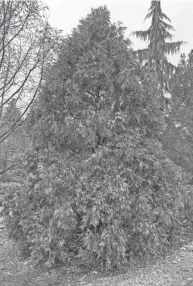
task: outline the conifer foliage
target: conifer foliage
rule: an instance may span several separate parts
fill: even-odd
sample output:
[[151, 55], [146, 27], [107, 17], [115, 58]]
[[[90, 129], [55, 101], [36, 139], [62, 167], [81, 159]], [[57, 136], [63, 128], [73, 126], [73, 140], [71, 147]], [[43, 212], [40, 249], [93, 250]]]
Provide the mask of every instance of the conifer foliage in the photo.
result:
[[137, 52], [140, 58], [145, 64], [149, 71], [155, 71], [160, 87], [161, 92], [168, 89], [168, 81], [172, 75], [175, 70], [175, 66], [170, 63], [167, 58], [167, 55], [172, 54], [179, 52], [181, 47], [184, 43], [183, 41], [172, 42], [173, 35], [171, 31], [174, 31], [170, 18], [162, 11], [161, 4], [160, 0], [151, 1], [151, 3], [148, 14], [146, 15], [145, 20], [151, 20], [151, 24], [148, 30], [143, 31], [139, 31], [133, 32], [133, 35], [145, 41], [148, 41], [148, 47], [142, 50], [138, 50]]
[[154, 79], [140, 68], [129, 41], [124, 35], [125, 27], [111, 22], [109, 10], [105, 7], [99, 7], [91, 12], [64, 41], [57, 59], [47, 74], [46, 81], [33, 112], [31, 123], [33, 148], [26, 155], [25, 173], [26, 177], [23, 184], [19, 190], [10, 189], [6, 195], [4, 211], [10, 236], [19, 241], [23, 248], [23, 252], [37, 262], [52, 265], [58, 261], [65, 263], [77, 256], [90, 265], [98, 264], [104, 269], [112, 269], [134, 259], [164, 253], [166, 249], [174, 244], [179, 214], [179, 199], [181, 187], [180, 175], [177, 168], [167, 157], [157, 139], [163, 127], [163, 118], [159, 106], [159, 93]]
[[176, 163], [184, 168], [188, 172], [192, 173], [193, 167], [192, 147], [193, 145], [193, 133], [192, 114], [193, 102], [192, 98], [193, 86], [193, 51], [191, 51], [187, 57], [183, 54], [181, 55], [180, 60], [175, 73], [170, 83], [172, 96], [172, 110], [171, 110], [169, 123], [167, 129], [166, 129], [162, 138], [164, 146], [168, 151], [171, 157]]

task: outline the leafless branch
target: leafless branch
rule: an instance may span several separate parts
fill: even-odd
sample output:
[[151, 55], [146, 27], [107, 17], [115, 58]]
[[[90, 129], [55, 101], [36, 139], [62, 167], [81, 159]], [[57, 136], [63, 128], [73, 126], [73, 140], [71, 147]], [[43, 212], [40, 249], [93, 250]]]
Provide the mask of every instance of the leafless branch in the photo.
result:
[[1, 171], [0, 172], [0, 176], [1, 176], [7, 172], [8, 171], [14, 168], [15, 167], [19, 166], [21, 164], [12, 164], [12, 165]]
[[[23, 119], [25, 116], [39, 91], [43, 77], [44, 69], [45, 65], [50, 62], [55, 52], [54, 49], [59, 38], [57, 32], [49, 26], [43, 4], [37, 1], [15, 1], [9, 0], [0, 2], [0, 96], [1, 100], [0, 105], [0, 124], [1, 128], [0, 137], [0, 144], [19, 126], [23, 123]], [[11, 116], [7, 116], [5, 121], [3, 118], [8, 106], [13, 99], [15, 103], [20, 109], [21, 113], [19, 117], [10, 125], [10, 120]], [[23, 111], [20, 106], [23, 101], [26, 105]], [[9, 123], [5, 129], [5, 127], [8, 122]]]

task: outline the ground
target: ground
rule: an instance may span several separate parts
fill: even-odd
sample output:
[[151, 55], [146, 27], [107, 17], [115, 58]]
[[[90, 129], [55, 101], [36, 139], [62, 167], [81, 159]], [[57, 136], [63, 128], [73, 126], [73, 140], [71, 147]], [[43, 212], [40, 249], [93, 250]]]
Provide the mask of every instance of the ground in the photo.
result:
[[150, 265], [143, 267], [135, 267], [128, 269], [124, 269], [124, 273], [116, 273], [113, 275], [103, 275], [96, 272], [90, 272], [76, 267], [62, 268], [55, 270], [47, 271], [40, 269], [35, 269], [27, 263], [18, 259], [18, 254], [16, 245], [12, 241], [8, 240], [6, 232], [3, 223], [0, 219], [0, 286], [74, 286], [78, 285], [93, 286], [106, 286], [110, 285], [115, 286], [146, 286], [153, 285], [166, 286], [193, 286], [193, 237], [191, 234], [185, 237], [185, 241], [183, 245], [165, 258], [164, 259], [160, 259]]

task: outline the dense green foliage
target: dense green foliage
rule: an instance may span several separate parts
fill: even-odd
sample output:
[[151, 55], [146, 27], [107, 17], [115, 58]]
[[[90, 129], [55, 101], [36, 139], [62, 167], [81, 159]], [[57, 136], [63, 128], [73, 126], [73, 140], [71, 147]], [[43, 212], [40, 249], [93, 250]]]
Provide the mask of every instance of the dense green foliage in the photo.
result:
[[100, 262], [103, 267], [110, 269], [125, 263], [127, 259], [158, 254], [163, 252], [174, 243], [177, 222], [179, 217], [179, 199], [181, 184], [175, 167], [166, 156], [157, 138], [162, 131], [163, 119], [159, 106], [159, 98], [154, 79], [142, 72], [129, 45], [129, 41], [124, 38], [124, 28], [110, 22], [110, 16], [107, 8], [97, 8], [90, 13], [64, 42], [58, 59], [50, 71], [38, 103], [38, 108], [34, 111], [36, 119], [33, 126], [33, 153], [27, 157], [26, 178], [19, 189], [11, 186], [7, 196], [5, 207], [8, 228], [12, 237], [22, 242], [24, 252], [39, 262], [46, 262], [50, 265], [58, 260], [65, 262], [73, 255], [78, 255], [84, 260], [92, 262]]
[[171, 88], [172, 97], [170, 117], [168, 119], [168, 125], [164, 133], [162, 140], [165, 149], [168, 150], [168, 153], [171, 159], [176, 162], [176, 164], [184, 168], [187, 172], [191, 174], [193, 169], [192, 145], [193, 141], [192, 134], [193, 129], [192, 122], [192, 88], [193, 82], [192, 55], [192, 51], [187, 58], [183, 54], [177, 67], [176, 72], [172, 79], [170, 84]]
[[5, 192], [3, 210], [9, 235], [19, 243], [23, 255], [30, 258], [37, 263], [45, 263], [50, 266], [58, 262], [68, 263], [74, 257], [80, 257], [83, 262], [94, 266], [98, 264], [104, 269], [112, 269], [135, 259], [146, 258], [163, 254], [175, 245], [183, 206], [182, 202], [183, 178], [181, 169], [175, 165], [164, 150], [161, 140], [167, 126], [161, 107], [158, 82], [155, 76], [142, 69], [134, 52], [124, 34], [126, 28], [111, 22], [109, 12], [105, 6], [93, 10], [86, 18], [81, 20], [78, 26], [63, 42], [56, 60], [46, 73], [46, 79], [38, 98], [26, 120], [30, 136], [31, 143], [22, 158], [21, 175], [12, 176], [12, 181], [3, 185]]

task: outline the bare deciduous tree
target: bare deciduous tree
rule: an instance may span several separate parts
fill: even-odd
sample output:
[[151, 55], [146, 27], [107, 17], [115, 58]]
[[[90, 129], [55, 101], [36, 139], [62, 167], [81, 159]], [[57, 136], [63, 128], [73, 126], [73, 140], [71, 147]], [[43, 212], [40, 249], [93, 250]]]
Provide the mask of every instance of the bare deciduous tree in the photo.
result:
[[[40, 2], [36, 0], [34, 1], [0, 1], [0, 144], [6, 139], [17, 126], [21, 124], [30, 106], [33, 102], [41, 86], [43, 79], [45, 66], [50, 62], [55, 54], [55, 51], [59, 42], [60, 36], [59, 32], [51, 28], [48, 21], [47, 7]], [[7, 128], [8, 117], [4, 118], [4, 114], [7, 106], [13, 99], [22, 112], [19, 118], [16, 118], [14, 122]]]

